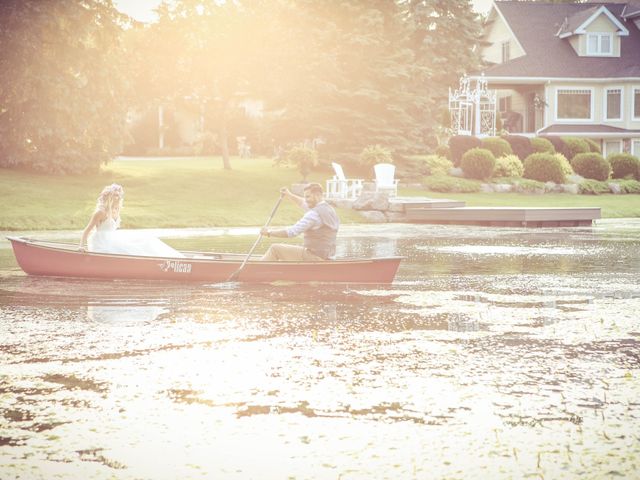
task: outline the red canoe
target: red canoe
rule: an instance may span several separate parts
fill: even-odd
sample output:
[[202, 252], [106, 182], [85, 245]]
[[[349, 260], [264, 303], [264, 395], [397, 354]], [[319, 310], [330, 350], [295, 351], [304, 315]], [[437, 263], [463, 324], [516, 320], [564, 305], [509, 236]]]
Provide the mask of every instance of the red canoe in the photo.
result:
[[[202, 282], [225, 282], [240, 266], [246, 255], [240, 254], [195, 252], [182, 252], [185, 258], [168, 258], [82, 252], [77, 250], [77, 244], [72, 244], [37, 240], [21, 237], [7, 237], [11, 243], [18, 263], [24, 272], [31, 275], [118, 279], [162, 280]], [[351, 283], [391, 283], [395, 276], [402, 257], [392, 257], [361, 259], [343, 259], [321, 262], [261, 262], [256, 260], [249, 260], [236, 279], [242, 282], [272, 282], [277, 281]]]

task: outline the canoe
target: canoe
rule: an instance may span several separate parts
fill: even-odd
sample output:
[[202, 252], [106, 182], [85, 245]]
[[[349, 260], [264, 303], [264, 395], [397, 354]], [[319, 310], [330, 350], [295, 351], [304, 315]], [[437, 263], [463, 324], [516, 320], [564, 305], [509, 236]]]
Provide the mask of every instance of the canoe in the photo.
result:
[[[196, 252], [183, 251], [184, 258], [171, 258], [85, 252], [78, 251], [76, 244], [38, 240], [24, 237], [6, 237], [11, 243], [17, 262], [23, 271], [29, 275], [110, 279], [163, 280], [182, 282], [225, 282], [240, 266], [245, 258], [244, 254]], [[273, 282], [277, 281], [386, 284], [392, 282], [403, 257], [389, 257], [354, 259], [341, 259], [319, 262], [263, 262], [255, 255], [247, 263], [235, 280], [242, 282]]]

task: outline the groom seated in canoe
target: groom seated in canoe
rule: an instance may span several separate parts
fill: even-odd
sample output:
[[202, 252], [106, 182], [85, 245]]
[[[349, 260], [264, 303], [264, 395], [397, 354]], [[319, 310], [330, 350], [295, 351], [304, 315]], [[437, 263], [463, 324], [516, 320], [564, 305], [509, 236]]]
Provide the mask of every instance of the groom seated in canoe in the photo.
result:
[[306, 212], [303, 216], [295, 225], [287, 228], [279, 229], [262, 228], [261, 234], [270, 237], [290, 238], [304, 233], [304, 239], [303, 246], [284, 244], [275, 244], [271, 245], [261, 260], [266, 261], [322, 261], [330, 259], [335, 255], [337, 233], [340, 223], [339, 219], [333, 207], [324, 201], [322, 185], [316, 183], [310, 183], [304, 189], [304, 198], [294, 194], [286, 188], [281, 188], [281, 194], [289, 198]]

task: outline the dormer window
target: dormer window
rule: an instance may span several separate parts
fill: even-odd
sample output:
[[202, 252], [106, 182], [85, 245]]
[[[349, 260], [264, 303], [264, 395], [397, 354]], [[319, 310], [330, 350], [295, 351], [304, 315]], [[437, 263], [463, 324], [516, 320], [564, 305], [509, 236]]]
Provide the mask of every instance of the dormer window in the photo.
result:
[[612, 47], [613, 43], [613, 35], [610, 33], [587, 33], [587, 55], [601, 56], [612, 55], [613, 51]]

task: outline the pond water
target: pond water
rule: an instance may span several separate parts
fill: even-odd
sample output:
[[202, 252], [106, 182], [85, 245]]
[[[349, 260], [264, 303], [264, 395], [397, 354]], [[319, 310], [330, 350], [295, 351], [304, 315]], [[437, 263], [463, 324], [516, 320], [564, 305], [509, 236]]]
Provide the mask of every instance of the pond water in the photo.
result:
[[[18, 269], [7, 241], [0, 244], [0, 478], [48, 479], [107, 478], [129, 479], [224, 478], [236, 479], [477, 478], [570, 478], [637, 477], [640, 460], [640, 221], [611, 219], [591, 228], [523, 229], [413, 225], [375, 225], [343, 228], [340, 238], [340, 255], [406, 255], [392, 286], [316, 285], [171, 284], [159, 282], [95, 281], [28, 277]], [[178, 248], [246, 252], [255, 237], [255, 230], [159, 232]], [[77, 234], [47, 232], [34, 237], [77, 239]]]

